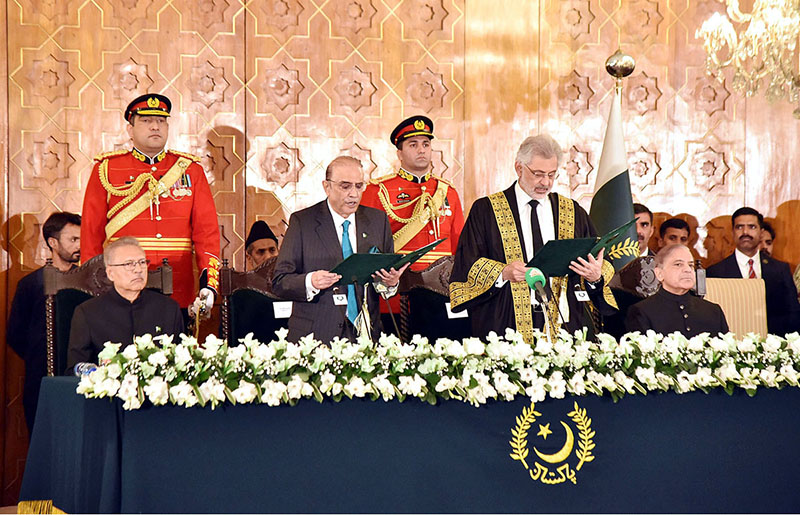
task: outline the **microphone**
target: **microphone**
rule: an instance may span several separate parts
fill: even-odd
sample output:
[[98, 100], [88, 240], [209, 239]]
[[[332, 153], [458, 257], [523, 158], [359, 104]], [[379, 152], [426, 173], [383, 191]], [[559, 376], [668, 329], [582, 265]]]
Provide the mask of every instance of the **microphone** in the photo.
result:
[[546, 282], [546, 278], [540, 269], [533, 267], [526, 272], [525, 277], [526, 282], [530, 288], [538, 293], [545, 303], [549, 302], [548, 296], [544, 288]]

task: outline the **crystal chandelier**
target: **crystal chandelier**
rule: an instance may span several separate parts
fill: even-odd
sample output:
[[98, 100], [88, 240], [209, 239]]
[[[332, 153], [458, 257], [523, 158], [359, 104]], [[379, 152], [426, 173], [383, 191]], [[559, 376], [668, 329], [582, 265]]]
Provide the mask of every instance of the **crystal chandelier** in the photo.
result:
[[[766, 87], [765, 96], [771, 103], [782, 98], [797, 105], [800, 100], [800, 74], [797, 49], [800, 32], [800, 0], [756, 0], [751, 14], [740, 11], [738, 0], [721, 0], [727, 4], [727, 17], [717, 12], [706, 20], [695, 36], [703, 39], [703, 45], [707, 54], [706, 67], [709, 74], [721, 81], [725, 70], [730, 68], [733, 74], [732, 87], [736, 92], [748, 96], [754, 96], [762, 86]], [[800, 106], [793, 113], [796, 118], [800, 118]], [[738, 34], [731, 20], [742, 28]]]

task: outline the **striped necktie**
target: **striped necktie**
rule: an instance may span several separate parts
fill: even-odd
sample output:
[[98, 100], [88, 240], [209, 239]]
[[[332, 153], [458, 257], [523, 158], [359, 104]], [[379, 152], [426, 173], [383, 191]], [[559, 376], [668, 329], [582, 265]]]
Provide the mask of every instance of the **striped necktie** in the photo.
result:
[[754, 269], [753, 267], [754, 261], [751, 257], [747, 262], [749, 266], [749, 278], [752, 279], [757, 277]]

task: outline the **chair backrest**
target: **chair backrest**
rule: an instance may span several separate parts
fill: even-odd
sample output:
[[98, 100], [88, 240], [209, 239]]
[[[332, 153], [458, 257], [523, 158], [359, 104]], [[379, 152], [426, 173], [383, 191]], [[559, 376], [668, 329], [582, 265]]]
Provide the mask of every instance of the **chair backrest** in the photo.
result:
[[659, 288], [659, 283], [655, 275], [655, 256], [645, 256], [639, 257], [630, 262], [615, 274], [609, 284], [611, 288], [625, 292], [635, 297], [640, 300], [654, 294]]
[[402, 340], [408, 341], [413, 334], [420, 334], [428, 337], [431, 342], [440, 337], [455, 339], [462, 339], [471, 336], [471, 324], [469, 318], [450, 318], [446, 306], [449, 301], [449, 284], [454, 261], [453, 256], [445, 256], [435, 261], [422, 271], [407, 270], [401, 277], [398, 292], [405, 297], [406, 302], [401, 302], [400, 327]]
[[[48, 376], [54, 376], [56, 371], [62, 372], [66, 367], [67, 354], [72, 316], [78, 305], [87, 300], [107, 292], [113, 287], [106, 274], [103, 257], [101, 253], [78, 267], [66, 272], [61, 272], [48, 261], [43, 270], [44, 290], [46, 301], [47, 363]], [[172, 276], [172, 268], [164, 258], [162, 265], [156, 270], [148, 271], [147, 288], [154, 289], [166, 295], [171, 295], [173, 291]]]
[[706, 278], [706, 300], [720, 305], [725, 315], [730, 331], [736, 334], [740, 338], [749, 333], [764, 335], [768, 334], [765, 289], [764, 279], [742, 279]]
[[276, 302], [284, 302], [272, 292], [272, 279], [277, 257], [271, 257], [254, 270], [246, 272], [237, 271], [230, 267], [227, 260], [223, 260], [223, 265], [220, 270], [221, 320], [221, 336], [228, 341], [230, 345], [236, 345], [239, 339], [252, 332], [259, 341], [268, 342], [275, 338], [275, 330], [288, 327], [288, 318], [279, 318], [275, 316]]

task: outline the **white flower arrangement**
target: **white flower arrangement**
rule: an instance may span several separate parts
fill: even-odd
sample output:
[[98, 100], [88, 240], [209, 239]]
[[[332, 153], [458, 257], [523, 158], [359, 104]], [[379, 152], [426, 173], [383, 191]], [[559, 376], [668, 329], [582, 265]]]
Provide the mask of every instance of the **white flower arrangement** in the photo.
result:
[[602, 333], [595, 342], [587, 340], [585, 332], [569, 333], [562, 331], [554, 342], [538, 331], [533, 345], [526, 344], [519, 333], [509, 329], [503, 336], [491, 333], [485, 342], [473, 337], [458, 341], [441, 338], [432, 344], [417, 334], [410, 343], [402, 343], [397, 337], [382, 335], [377, 343], [362, 339], [352, 342], [338, 338], [326, 345], [309, 335], [296, 344], [286, 341], [287, 330], [277, 331], [277, 339], [264, 344], [247, 335], [234, 347], [212, 335], [201, 345], [191, 336], [181, 335], [177, 344], [172, 336], [138, 337], [120, 352], [121, 343], [107, 343], [98, 357], [103, 365], [81, 379], [76, 391], [88, 398], [118, 397], [126, 410], [139, 409], [146, 400], [154, 405], [207, 406], [214, 408], [225, 401], [235, 404], [261, 403], [271, 406], [294, 404], [305, 398], [340, 400], [344, 397], [403, 401], [411, 396], [433, 404], [440, 400], [453, 399], [479, 406], [491, 400], [508, 401], [525, 395], [535, 402], [572, 395], [609, 395], [616, 400], [627, 394], [669, 391], [680, 393], [721, 388], [730, 394], [738, 387], [754, 396], [759, 387], [778, 388], [797, 385], [800, 378], [800, 333], [791, 333], [785, 337], [748, 335], [739, 341], [731, 334], [712, 336], [704, 334], [688, 339], [677, 333], [669, 335], [630, 333], [618, 340]]

